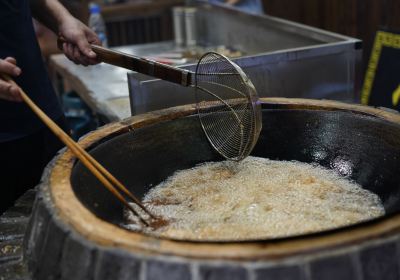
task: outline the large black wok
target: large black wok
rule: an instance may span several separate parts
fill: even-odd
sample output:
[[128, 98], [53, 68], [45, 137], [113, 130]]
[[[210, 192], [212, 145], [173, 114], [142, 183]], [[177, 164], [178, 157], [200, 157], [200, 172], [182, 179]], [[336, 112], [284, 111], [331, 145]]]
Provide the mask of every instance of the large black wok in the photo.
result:
[[[296, 106], [285, 104], [263, 104], [263, 127], [257, 144], [251, 155], [272, 159], [285, 160], [295, 160], [303, 162], [314, 162], [331, 169], [355, 181], [367, 189], [375, 193], [382, 199], [387, 216], [400, 211], [400, 173], [399, 169], [400, 149], [400, 125], [362, 111], [306, 106]], [[141, 197], [151, 188], [173, 174], [176, 170], [189, 168], [201, 162], [222, 160], [209, 144], [201, 129], [197, 117], [193, 115], [142, 127], [110, 138], [105, 138], [91, 147], [90, 153], [137, 195]], [[71, 180], [73, 188], [79, 200], [98, 217], [117, 225], [123, 221], [122, 207], [81, 164], [77, 163], [73, 169]]]

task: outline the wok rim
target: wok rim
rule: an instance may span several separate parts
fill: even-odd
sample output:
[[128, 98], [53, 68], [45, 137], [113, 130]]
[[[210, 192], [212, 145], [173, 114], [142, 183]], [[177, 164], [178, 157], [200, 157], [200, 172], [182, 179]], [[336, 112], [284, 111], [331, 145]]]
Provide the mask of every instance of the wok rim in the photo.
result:
[[[311, 234], [278, 239], [239, 241], [190, 241], [166, 239], [129, 231], [112, 224], [97, 217], [79, 201], [73, 190], [70, 179], [74, 164], [76, 159], [68, 149], [56, 159], [50, 173], [50, 196], [58, 217], [62, 222], [67, 224], [80, 235], [99, 245], [120, 248], [130, 251], [162, 254], [193, 258], [238, 260], [255, 259], [276, 259], [305, 254], [309, 252], [322, 251], [361, 243], [400, 232], [400, 213], [387, 216], [352, 226]], [[108, 125], [89, 134], [78, 142], [83, 148], [89, 148], [116, 135], [135, 129], [164, 121], [176, 119], [196, 113], [196, 108], [195, 104], [175, 107], [136, 116]], [[271, 98], [260, 98], [262, 105], [284, 105], [285, 109], [334, 110], [354, 112], [368, 115], [400, 125], [400, 114], [382, 109], [359, 105], [348, 104], [334, 101], [303, 99]]]

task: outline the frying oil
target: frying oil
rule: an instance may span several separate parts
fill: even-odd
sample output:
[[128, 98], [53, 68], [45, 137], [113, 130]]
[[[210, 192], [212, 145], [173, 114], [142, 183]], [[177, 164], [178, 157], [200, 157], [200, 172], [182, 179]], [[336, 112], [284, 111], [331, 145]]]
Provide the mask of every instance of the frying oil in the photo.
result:
[[[202, 240], [241, 240], [275, 238], [316, 232], [344, 226], [375, 218], [384, 215], [384, 208], [378, 196], [364, 189], [355, 183], [321, 166], [293, 161], [275, 161], [263, 158], [248, 157], [239, 163], [227, 161], [203, 163], [191, 169], [178, 171], [165, 181], [153, 188], [145, 197], [143, 201], [145, 205], [152, 213], [170, 221], [167, 226], [156, 229], [154, 233], [160, 236], [183, 239]], [[136, 217], [127, 212], [127, 223], [123, 226], [136, 230], [147, 230], [139, 227]]]

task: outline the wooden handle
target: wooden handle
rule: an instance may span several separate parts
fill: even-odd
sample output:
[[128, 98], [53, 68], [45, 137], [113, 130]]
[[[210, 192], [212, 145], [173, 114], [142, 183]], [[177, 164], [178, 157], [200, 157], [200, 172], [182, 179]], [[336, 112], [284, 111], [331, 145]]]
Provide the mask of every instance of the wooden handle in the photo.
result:
[[[182, 69], [140, 57], [109, 49], [96, 45], [91, 45], [92, 50], [96, 53], [98, 60], [102, 62], [127, 69], [164, 80], [185, 86], [190, 86], [192, 82], [192, 72]], [[68, 42], [60, 36], [57, 41], [58, 46], [62, 51], [62, 44]]]
[[18, 86], [8, 75], [0, 74], [3, 79], [11, 83], [19, 89], [22, 99], [32, 110], [47, 126], [74, 154], [88, 169], [117, 199], [132, 211], [145, 225], [149, 225], [137, 212], [113, 186], [110, 181], [114, 183], [118, 188], [126, 194], [152, 218], [157, 218], [151, 214], [137, 198], [121, 183], [88, 153], [81, 147], [51, 119], [30, 99], [23, 89]]

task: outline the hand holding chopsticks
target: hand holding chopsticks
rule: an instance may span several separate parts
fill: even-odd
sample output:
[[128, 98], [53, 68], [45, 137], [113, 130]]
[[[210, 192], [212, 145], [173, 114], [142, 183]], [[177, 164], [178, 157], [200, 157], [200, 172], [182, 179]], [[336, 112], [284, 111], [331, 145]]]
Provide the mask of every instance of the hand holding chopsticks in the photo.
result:
[[144, 225], [149, 226], [153, 223], [149, 223], [144, 219], [139, 214], [118, 190], [122, 192], [127, 196], [150, 216], [154, 223], [159, 223], [158, 218], [151, 214], [139, 200], [120, 182], [88, 153], [80, 146], [51, 119], [44, 113], [10, 77], [4, 74], [0, 74], [2, 78], [17, 87], [23, 100], [32, 110], [48, 127], [75, 155], [91, 172], [116, 198], [136, 215]]

